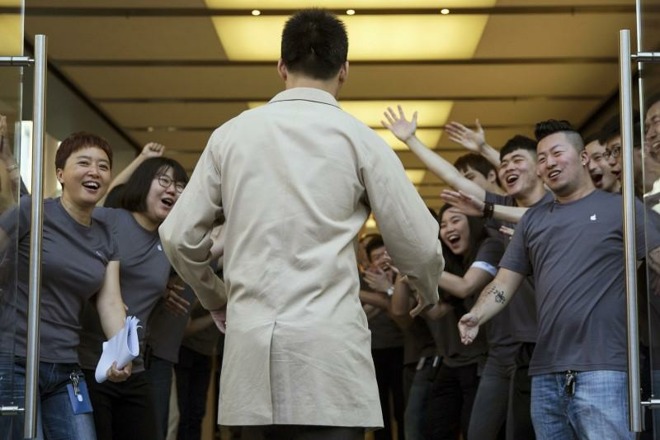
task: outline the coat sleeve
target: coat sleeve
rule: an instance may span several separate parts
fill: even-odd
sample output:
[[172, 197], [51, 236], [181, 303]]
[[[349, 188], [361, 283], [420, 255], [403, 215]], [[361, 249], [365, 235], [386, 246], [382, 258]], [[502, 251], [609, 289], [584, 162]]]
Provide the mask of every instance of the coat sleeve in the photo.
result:
[[395, 153], [375, 134], [366, 136], [365, 152], [360, 171], [367, 193], [368, 200], [389, 254], [400, 272], [407, 275], [414, 290], [431, 305], [438, 301], [438, 281], [444, 266], [441, 244], [438, 238], [438, 223], [425, 205], [417, 191], [406, 175], [402, 165]]
[[200, 158], [188, 184], [170, 213], [159, 229], [162, 245], [172, 265], [182, 279], [192, 287], [204, 308], [214, 311], [226, 304], [227, 300], [224, 283], [214, 272], [210, 264], [212, 259], [211, 250], [212, 245], [211, 230], [222, 214], [221, 179], [220, 161], [217, 153], [222, 131], [222, 127], [214, 132]]

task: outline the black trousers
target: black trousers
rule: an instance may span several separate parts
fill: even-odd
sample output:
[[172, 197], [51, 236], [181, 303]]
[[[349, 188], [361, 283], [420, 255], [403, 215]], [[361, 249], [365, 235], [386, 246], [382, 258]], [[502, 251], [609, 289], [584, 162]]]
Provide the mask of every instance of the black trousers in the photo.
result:
[[94, 410], [94, 420], [98, 440], [158, 440], [159, 433], [153, 401], [153, 396], [150, 385], [147, 380], [144, 372], [132, 374], [126, 382], [114, 383], [109, 381], [99, 384], [94, 380], [94, 370], [84, 370], [85, 376], [92, 379], [87, 381], [90, 396]]
[[317, 426], [299, 425], [265, 425], [263, 426], [248, 426], [242, 427], [242, 431], [241, 440], [363, 440], [364, 436], [364, 428], [348, 427]]

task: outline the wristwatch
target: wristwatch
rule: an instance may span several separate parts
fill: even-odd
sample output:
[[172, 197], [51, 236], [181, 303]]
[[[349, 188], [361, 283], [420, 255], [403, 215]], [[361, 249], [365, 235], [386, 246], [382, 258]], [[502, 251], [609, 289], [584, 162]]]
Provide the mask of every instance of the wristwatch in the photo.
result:
[[394, 285], [391, 285], [387, 290], [386, 292], [389, 298], [390, 297], [393, 295], [395, 289]]

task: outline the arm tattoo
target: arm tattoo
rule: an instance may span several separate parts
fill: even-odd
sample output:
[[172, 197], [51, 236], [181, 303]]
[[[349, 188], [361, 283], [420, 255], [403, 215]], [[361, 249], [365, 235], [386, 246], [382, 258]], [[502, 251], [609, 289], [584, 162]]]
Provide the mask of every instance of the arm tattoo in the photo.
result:
[[487, 293], [490, 294], [494, 295], [496, 303], [503, 304], [506, 302], [506, 298], [505, 294], [503, 290], [497, 288], [497, 286], [493, 285], [488, 289]]

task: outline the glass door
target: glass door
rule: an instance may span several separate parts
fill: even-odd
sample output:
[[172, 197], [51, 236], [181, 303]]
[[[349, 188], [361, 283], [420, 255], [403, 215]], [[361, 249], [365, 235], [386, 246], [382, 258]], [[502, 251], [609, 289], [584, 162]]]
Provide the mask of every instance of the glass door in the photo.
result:
[[13, 372], [15, 345], [15, 330], [18, 318], [16, 312], [16, 241], [17, 233], [11, 226], [16, 224], [18, 219], [17, 207], [20, 194], [20, 160], [23, 151], [30, 148], [23, 142], [22, 105], [22, 88], [23, 68], [20, 64], [24, 54], [24, 2], [20, 0], [0, 0], [0, 191], [0, 431], [0, 437], [7, 438], [2, 431], [13, 422], [14, 415], [24, 409], [24, 399], [25, 387], [15, 382]]

